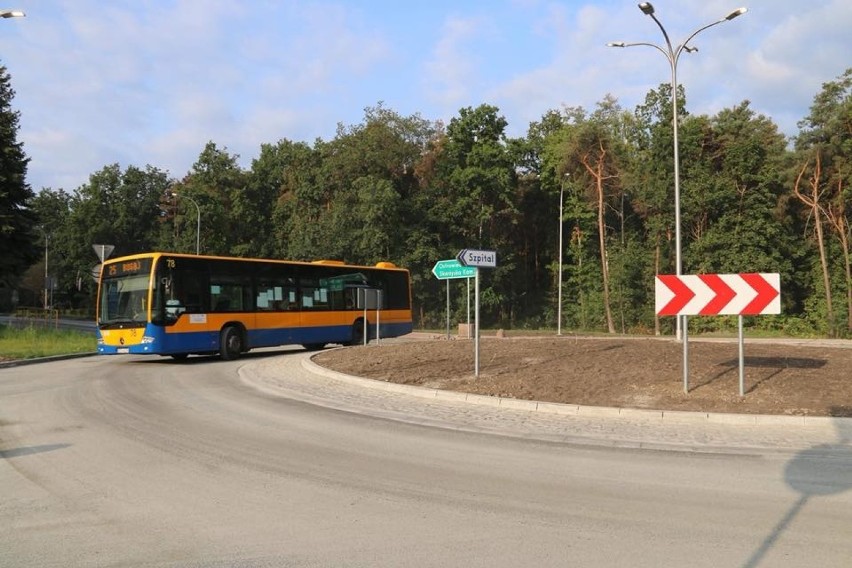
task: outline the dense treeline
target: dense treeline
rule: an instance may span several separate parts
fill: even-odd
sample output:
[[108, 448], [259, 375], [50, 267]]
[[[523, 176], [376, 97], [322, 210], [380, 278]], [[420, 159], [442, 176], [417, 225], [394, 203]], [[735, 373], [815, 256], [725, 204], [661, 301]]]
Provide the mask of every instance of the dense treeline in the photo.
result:
[[[672, 318], [654, 318], [653, 274], [675, 272], [671, 87], [662, 85], [630, 112], [608, 96], [591, 111], [570, 107], [546, 112], [520, 139], [506, 137], [507, 123], [497, 107], [464, 108], [446, 125], [417, 116], [403, 116], [381, 105], [367, 109], [360, 125], [339, 126], [335, 138], [309, 144], [285, 139], [263, 145], [247, 171], [227, 149], [209, 141], [190, 171], [178, 181], [156, 167], [106, 166], [75, 191], [45, 188], [30, 199], [30, 209], [42, 229], [31, 236], [40, 248], [49, 237], [50, 273], [58, 278], [53, 303], [90, 307], [93, 294], [93, 243], [115, 244], [115, 255], [155, 249], [195, 252], [197, 213], [201, 219], [201, 253], [297, 259], [341, 259], [358, 264], [389, 260], [411, 269], [417, 326], [443, 327], [445, 285], [429, 273], [434, 263], [467, 247], [498, 250], [498, 268], [483, 273], [483, 325], [511, 328], [556, 326], [560, 193], [563, 206], [563, 328], [615, 332], [670, 332]], [[849, 216], [852, 210], [852, 69], [822, 87], [794, 140], [787, 140], [770, 118], [755, 114], [747, 101], [712, 116], [690, 116], [682, 92], [679, 101], [683, 272], [687, 273], [760, 271], [781, 273], [783, 315], [755, 318], [747, 323], [794, 333], [852, 336], [852, 281]], [[39, 304], [44, 264], [35, 263], [21, 283], [21, 303]], [[463, 321], [466, 302], [464, 284], [453, 282], [455, 318]], [[724, 318], [691, 318], [697, 331], [733, 324]]]

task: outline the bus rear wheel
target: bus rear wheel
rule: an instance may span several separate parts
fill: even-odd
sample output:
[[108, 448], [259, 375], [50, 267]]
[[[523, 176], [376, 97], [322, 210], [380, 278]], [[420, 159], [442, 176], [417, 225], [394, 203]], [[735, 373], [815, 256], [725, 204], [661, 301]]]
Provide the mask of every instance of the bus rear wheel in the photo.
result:
[[220, 333], [220, 357], [224, 360], [233, 360], [239, 357], [243, 350], [243, 342], [242, 335], [237, 327], [231, 325], [222, 329]]
[[363, 319], [358, 319], [353, 323], [351, 337], [351, 341], [345, 345], [352, 346], [356, 346], [364, 344], [364, 324]]

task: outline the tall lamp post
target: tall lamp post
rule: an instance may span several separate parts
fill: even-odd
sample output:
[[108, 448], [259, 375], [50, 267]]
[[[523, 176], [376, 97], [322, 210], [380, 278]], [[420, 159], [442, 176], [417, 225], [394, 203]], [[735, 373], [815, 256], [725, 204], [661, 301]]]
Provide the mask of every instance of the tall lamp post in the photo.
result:
[[43, 233], [45, 246], [44, 257], [45, 257], [44, 280], [44, 298], [43, 302], [45, 311], [48, 309], [50, 304], [49, 299], [50, 282], [49, 275], [49, 247], [50, 235], [42, 226], [38, 226], [39, 230]]
[[[664, 27], [655, 15], [654, 6], [649, 2], [642, 2], [637, 5], [642, 13], [651, 17], [662, 32], [666, 45], [665, 49], [657, 44], [645, 42], [609, 42], [608, 46], [615, 47], [649, 46], [661, 52], [669, 62], [671, 71], [671, 96], [673, 120], [674, 189], [675, 223], [676, 273], [679, 277], [682, 273], [681, 240], [680, 199], [679, 154], [678, 131], [677, 80], [677, 65], [681, 54], [685, 51], [691, 53], [697, 51], [698, 47], [691, 47], [687, 44], [699, 33], [709, 28], [733, 19], [747, 12], [747, 8], [743, 7], [736, 9], [724, 17], [700, 28], [695, 31], [681, 44], [674, 48]], [[682, 339], [682, 331], [686, 316], [678, 316], [676, 322], [678, 340]]]
[[565, 183], [568, 179], [570, 174], [566, 173], [560, 185], [559, 218], [558, 244], [559, 248], [558, 259], [558, 282], [557, 331], [558, 336], [562, 335], [561, 329], [562, 323], [562, 286], [563, 274], [562, 270], [563, 264], [563, 226], [564, 222], [563, 213], [563, 202]]
[[179, 194], [175, 192], [171, 192], [170, 196], [177, 198], [184, 198], [192, 202], [196, 209], [197, 213], [197, 220], [196, 243], [196, 255], [200, 255], [200, 208], [197, 202], [192, 198], [187, 195], [183, 194]]

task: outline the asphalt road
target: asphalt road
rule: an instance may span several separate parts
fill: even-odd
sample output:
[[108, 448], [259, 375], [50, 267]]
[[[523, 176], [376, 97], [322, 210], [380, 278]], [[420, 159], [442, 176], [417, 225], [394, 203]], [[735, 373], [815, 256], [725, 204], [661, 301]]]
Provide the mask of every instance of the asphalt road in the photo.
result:
[[[185, 365], [158, 358], [95, 357], [0, 369], [0, 566], [392, 566], [396, 567], [641, 566], [849, 566], [852, 550], [852, 456], [849, 439], [839, 430], [836, 441], [794, 451], [711, 452], [643, 450], [549, 441], [456, 429], [445, 409], [441, 421], [418, 423], [316, 405], [244, 380], [245, 373], [295, 373], [304, 352], [283, 350], [231, 362], [192, 357]], [[456, 404], [452, 411], [464, 416], [466, 407]], [[428, 405], [421, 399], [405, 403]]]

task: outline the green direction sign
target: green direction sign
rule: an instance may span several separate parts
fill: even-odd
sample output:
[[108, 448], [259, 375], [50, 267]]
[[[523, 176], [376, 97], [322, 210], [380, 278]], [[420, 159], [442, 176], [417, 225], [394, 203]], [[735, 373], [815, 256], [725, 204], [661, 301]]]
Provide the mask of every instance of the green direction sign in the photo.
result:
[[472, 266], [462, 266], [457, 259], [451, 259], [447, 260], [441, 260], [436, 263], [431, 272], [440, 280], [467, 278], [471, 278], [475, 277], [476, 267]]

